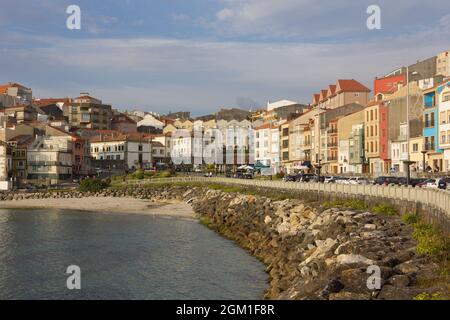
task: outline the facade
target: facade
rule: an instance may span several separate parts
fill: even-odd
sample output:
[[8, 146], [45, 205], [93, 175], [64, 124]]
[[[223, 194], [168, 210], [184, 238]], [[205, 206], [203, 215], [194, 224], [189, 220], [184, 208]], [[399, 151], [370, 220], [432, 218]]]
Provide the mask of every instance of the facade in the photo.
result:
[[97, 160], [101, 160], [113, 164], [117, 161], [118, 167], [123, 167], [118, 163], [122, 163], [124, 168], [129, 169], [136, 169], [151, 168], [155, 165], [153, 165], [151, 136], [140, 134], [113, 134], [111, 135], [100, 135], [95, 137], [90, 140], [91, 158]]
[[30, 145], [34, 142], [34, 136], [30, 135], [20, 135], [22, 136], [17, 136], [7, 142], [11, 149], [12, 157], [11, 176], [14, 184], [19, 184], [27, 179], [27, 150]]
[[137, 132], [137, 123], [132, 119], [128, 116], [122, 113], [116, 115], [114, 115], [111, 120], [111, 130], [114, 130], [125, 133], [133, 133]]
[[408, 160], [408, 148], [407, 131], [407, 127], [406, 123], [402, 123], [400, 127], [400, 133], [399, 137], [391, 142], [391, 164], [390, 173], [406, 173], [406, 168], [404, 162]]
[[353, 168], [353, 172], [360, 174], [368, 172], [367, 167], [365, 151], [364, 134], [364, 123], [359, 124], [355, 124], [351, 126], [351, 131], [349, 135], [348, 142], [348, 158], [349, 156], [348, 166], [350, 173]]
[[384, 105], [377, 101], [373, 101], [365, 108], [364, 117], [365, 130], [364, 131], [365, 136], [364, 138], [365, 144], [365, 148], [364, 152], [368, 162], [369, 168], [369, 172], [375, 175], [379, 175], [386, 172], [385, 165], [385, 160], [380, 157], [380, 133], [379, 129], [380, 125], [380, 108]]
[[272, 174], [276, 174], [280, 170], [279, 143], [279, 127], [275, 125], [265, 124], [265, 125], [258, 127], [254, 129], [255, 139], [255, 159], [256, 163], [259, 163], [266, 167], [270, 167]]
[[91, 97], [88, 95], [82, 95], [82, 96], [75, 98], [70, 105], [64, 106], [64, 115], [68, 117], [69, 122], [72, 127], [94, 129], [107, 130], [111, 129], [112, 110], [110, 105], [102, 104], [101, 100]]
[[66, 137], [60, 136], [38, 136], [32, 144], [28, 147], [27, 154], [27, 181], [42, 184], [56, 184], [69, 179], [72, 177], [72, 141]]
[[437, 86], [424, 91], [423, 102], [423, 126], [424, 148], [428, 159], [427, 164], [433, 171], [440, 171], [443, 167], [443, 151], [440, 147], [439, 132], [439, 97], [436, 96]]
[[443, 164], [442, 168], [444, 172], [450, 172], [450, 81], [447, 81], [442, 84], [438, 86], [436, 90], [436, 99], [438, 100], [439, 120], [439, 145], [443, 150]]
[[410, 158], [409, 160], [414, 163], [411, 166], [411, 170], [414, 172], [423, 171], [425, 170], [427, 165], [427, 161], [424, 148], [424, 141], [423, 136], [418, 136], [420, 137], [416, 137], [410, 138], [409, 144], [410, 142], [409, 150]]
[[[361, 153], [359, 140], [354, 141], [358, 134], [355, 130], [358, 125], [360, 126], [364, 126], [364, 109], [339, 118], [337, 121], [336, 131], [337, 129], [338, 155], [338, 164], [337, 173], [357, 173], [357, 165], [361, 165], [361, 158], [357, 158]], [[353, 161], [350, 161], [351, 157]]]
[[11, 184], [9, 176], [10, 172], [12, 159], [11, 154], [11, 149], [8, 145], [8, 144], [3, 141], [0, 141], [0, 190], [8, 190], [11, 188]]
[[16, 106], [11, 106], [4, 109], [3, 111], [5, 115], [11, 117], [15, 118], [18, 123], [37, 121], [38, 115], [37, 110], [30, 105], [14, 105]]
[[0, 95], [3, 94], [20, 99], [21, 102], [27, 104], [31, 104], [32, 100], [32, 90], [20, 84], [16, 83], [10, 83], [12, 82], [1, 85], [0, 86]]
[[444, 51], [446, 52], [438, 53], [437, 58], [436, 73], [445, 77], [450, 77], [450, 51]]

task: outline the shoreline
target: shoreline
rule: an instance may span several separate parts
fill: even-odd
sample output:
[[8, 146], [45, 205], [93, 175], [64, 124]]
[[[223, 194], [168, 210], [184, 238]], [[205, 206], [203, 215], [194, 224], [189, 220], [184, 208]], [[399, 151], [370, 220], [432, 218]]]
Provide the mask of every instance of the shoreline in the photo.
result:
[[192, 220], [198, 220], [197, 216], [191, 206], [182, 201], [175, 200], [167, 201], [152, 201], [144, 199], [138, 199], [130, 197], [93, 197], [75, 198], [36, 199], [25, 199], [0, 201], [0, 209], [6, 210], [9, 209], [49, 209], [74, 210], [80, 211], [102, 213], [140, 214], [165, 217], [180, 218]]

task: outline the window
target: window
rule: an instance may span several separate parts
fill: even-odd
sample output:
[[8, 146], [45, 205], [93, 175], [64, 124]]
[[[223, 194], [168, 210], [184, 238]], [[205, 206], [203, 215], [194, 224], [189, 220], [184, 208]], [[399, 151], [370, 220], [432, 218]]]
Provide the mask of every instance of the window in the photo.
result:
[[143, 150], [143, 146], [141, 145], [139, 145], [138, 148], [139, 151], [142, 151]]
[[433, 127], [434, 127], [435, 121], [434, 112], [431, 112], [430, 115], [430, 126]]
[[418, 152], [418, 143], [414, 143], [413, 146], [413, 152]]
[[444, 144], [446, 143], [446, 135], [444, 134], [442, 135], [441, 136], [441, 143]]
[[450, 94], [445, 94], [443, 97], [442, 102], [445, 102], [450, 101]]
[[120, 160], [120, 155], [116, 155], [116, 160]]

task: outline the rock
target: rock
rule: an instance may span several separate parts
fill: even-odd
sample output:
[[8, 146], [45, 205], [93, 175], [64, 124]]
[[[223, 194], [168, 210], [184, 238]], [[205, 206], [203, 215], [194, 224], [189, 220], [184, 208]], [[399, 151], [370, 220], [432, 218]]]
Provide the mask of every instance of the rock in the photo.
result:
[[409, 285], [410, 281], [409, 277], [405, 275], [394, 275], [388, 280], [390, 284], [394, 286], [395, 287], [405, 287]]
[[394, 267], [394, 271], [395, 271], [402, 274], [406, 274], [417, 273], [419, 270], [419, 268], [416, 263], [412, 260], [411, 260], [400, 264]]
[[377, 225], [373, 224], [367, 224], [363, 227], [366, 229], [371, 230], [375, 230], [377, 229]]
[[267, 215], [266, 217], [265, 215], [264, 222], [266, 224], [268, 224], [272, 222], [272, 218], [271, 217]]
[[367, 258], [361, 255], [351, 254], [342, 254], [337, 256], [336, 261], [337, 263], [341, 265], [360, 264], [372, 265], [374, 263], [373, 260]]

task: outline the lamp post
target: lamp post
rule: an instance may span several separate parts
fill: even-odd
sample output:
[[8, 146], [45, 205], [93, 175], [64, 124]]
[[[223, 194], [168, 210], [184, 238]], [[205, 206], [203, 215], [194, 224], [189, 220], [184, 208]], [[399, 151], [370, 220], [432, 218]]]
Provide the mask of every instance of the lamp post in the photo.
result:
[[426, 159], [425, 161], [427, 152], [425, 145], [424, 148], [421, 152], [423, 156], [422, 160], [423, 170], [424, 174], [426, 171]]
[[[407, 91], [406, 96], [407, 94], [406, 101], [406, 118], [407, 130], [406, 134], [407, 150], [407, 160], [403, 162], [406, 166], [407, 174], [406, 180], [407, 178], [407, 184], [409, 187], [411, 180], [411, 178], [410, 165], [415, 162], [410, 162], [410, 150], [409, 145], [410, 135], [410, 131], [409, 110], [409, 86], [410, 82], [409, 71], [409, 67], [410, 66], [406, 67], [406, 79]], [[416, 71], [412, 71], [412, 75], [416, 75], [420, 74]]]

